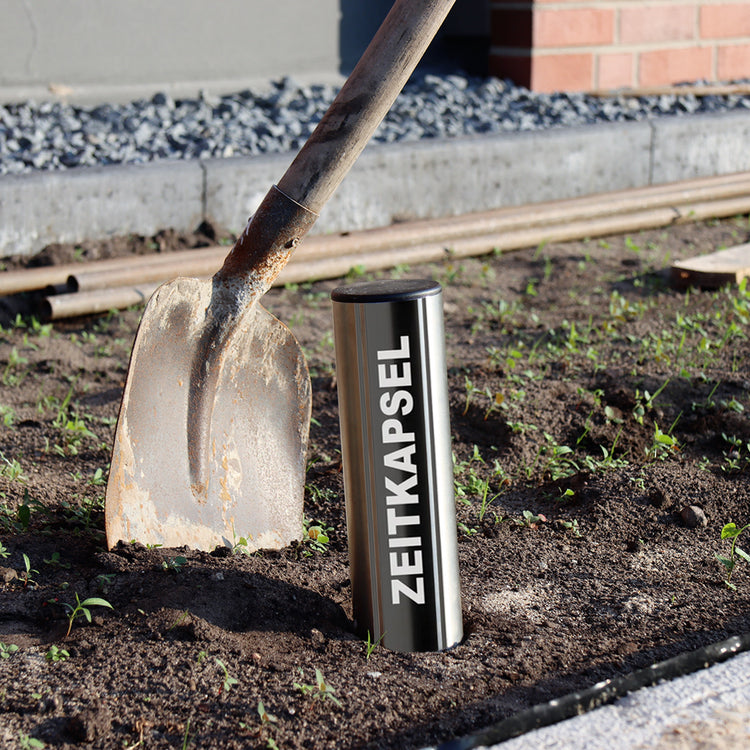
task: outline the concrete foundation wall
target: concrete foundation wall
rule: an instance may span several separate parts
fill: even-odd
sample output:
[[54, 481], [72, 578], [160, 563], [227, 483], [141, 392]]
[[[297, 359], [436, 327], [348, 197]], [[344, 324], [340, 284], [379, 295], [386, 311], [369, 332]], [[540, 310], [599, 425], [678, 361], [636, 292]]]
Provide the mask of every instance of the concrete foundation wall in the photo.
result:
[[[229, 93], [290, 75], [301, 81], [327, 82], [340, 80], [352, 69], [392, 5], [391, 0], [189, 0], [0, 0], [0, 103], [61, 98], [76, 102], [124, 101], [164, 91], [174, 96], [194, 96], [202, 89], [214, 93]], [[430, 52], [433, 60], [443, 38], [459, 37], [471, 48], [473, 39], [489, 39], [489, 0], [458, 0]], [[486, 73], [487, 58], [486, 45], [479, 42], [472, 57], [484, 58], [477, 72]]]
[[[443, 217], [468, 212], [586, 195], [698, 177], [750, 171], [750, 115], [742, 112], [636, 122], [497, 136], [368, 146], [323, 212], [313, 231], [318, 233], [354, 230], [386, 225], [396, 220]], [[290, 153], [260, 157], [78, 169], [65, 172], [12, 176], [0, 179], [0, 255], [33, 254], [51, 242], [71, 242], [131, 233], [148, 235], [166, 227], [193, 231], [204, 218], [239, 233], [269, 187], [285, 172], [294, 155]]]
[[47, 98], [56, 92], [79, 99], [124, 99], [164, 90], [171, 93], [190, 92], [197, 88], [237, 90], [254, 81], [291, 75], [324, 79], [338, 75], [340, 60], [339, 40], [340, 0], [221, 0], [217, 2], [199, 0], [0, 0], [0, 100], [8, 102], [28, 97]]

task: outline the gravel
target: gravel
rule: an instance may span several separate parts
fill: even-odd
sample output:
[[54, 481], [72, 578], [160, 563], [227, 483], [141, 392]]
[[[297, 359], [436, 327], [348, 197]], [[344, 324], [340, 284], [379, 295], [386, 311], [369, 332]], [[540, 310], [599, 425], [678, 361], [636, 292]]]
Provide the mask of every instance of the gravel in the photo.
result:
[[[306, 140], [338, 91], [332, 85], [303, 85], [287, 77], [263, 92], [244, 91], [220, 97], [203, 96], [175, 101], [162, 92], [148, 100], [85, 107], [53, 102], [0, 105], [0, 175], [97, 165], [142, 163], [163, 159], [217, 158], [297, 150]], [[372, 140], [380, 143], [576, 126], [595, 123], [645, 120], [657, 117], [732, 110], [750, 111], [750, 95], [695, 96], [687, 85], [681, 95], [596, 97], [579, 93], [539, 94], [500, 79], [430, 74], [417, 77], [408, 84]]]

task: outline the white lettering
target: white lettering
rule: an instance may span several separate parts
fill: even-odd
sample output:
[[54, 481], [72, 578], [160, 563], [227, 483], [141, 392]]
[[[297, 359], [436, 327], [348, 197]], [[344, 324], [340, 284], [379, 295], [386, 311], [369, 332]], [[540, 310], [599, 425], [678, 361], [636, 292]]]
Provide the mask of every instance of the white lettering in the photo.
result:
[[403, 371], [399, 372], [399, 364], [378, 364], [378, 380], [380, 388], [401, 387], [406, 387], [411, 386], [411, 369], [408, 361], [401, 365]]
[[400, 411], [403, 416], [410, 414], [413, 409], [414, 402], [413, 398], [409, 392], [404, 390], [398, 390], [393, 393], [387, 392], [382, 395], [380, 399], [380, 409], [383, 414], [387, 416], [394, 416]]
[[393, 605], [401, 603], [400, 595], [403, 593], [406, 597], [417, 604], [425, 604], [424, 585], [424, 578], [419, 576], [416, 580], [416, 589], [409, 588], [404, 582], [398, 579], [392, 579], [391, 584], [391, 597]]
[[408, 359], [410, 355], [409, 340], [409, 336], [405, 335], [400, 337], [400, 349], [386, 350], [380, 350], [377, 354], [378, 360], [391, 360]]
[[417, 485], [417, 476], [416, 473], [396, 485], [391, 478], [386, 477], [385, 481], [386, 489], [391, 493], [386, 499], [388, 505], [392, 505], [413, 504], [418, 502], [419, 498], [417, 494], [411, 494], [406, 491]]
[[[389, 557], [390, 559], [390, 570], [392, 576], [420, 575], [423, 573], [422, 556], [421, 550], [417, 550], [402, 552], [391, 552]], [[409, 556], [413, 554], [413, 560]]]
[[417, 473], [417, 466], [412, 462], [412, 457], [416, 451], [416, 446], [412, 443], [386, 454], [384, 458], [384, 465], [389, 468], [410, 473]]
[[389, 537], [393, 537], [397, 536], [399, 529], [403, 526], [408, 526], [419, 525], [420, 521], [420, 517], [417, 515], [405, 516], [399, 516], [396, 508], [390, 506], [387, 510], [387, 524]]
[[380, 432], [382, 446], [399, 445], [396, 449], [383, 454], [384, 469], [399, 473], [396, 477], [385, 475], [386, 505], [386, 517], [391, 585], [391, 602], [395, 605], [408, 601], [418, 604], [425, 604], [425, 590], [422, 539], [418, 532], [421, 521], [421, 516], [399, 510], [404, 506], [419, 505], [417, 466], [414, 461], [416, 453], [416, 434], [406, 429], [399, 416], [404, 417], [411, 413], [414, 407], [414, 397], [408, 389], [412, 384], [409, 336], [400, 336], [399, 348], [378, 351], [378, 385], [383, 390], [378, 401], [383, 419]]
[[414, 443], [415, 437], [413, 432], [404, 432], [402, 424], [398, 419], [391, 418], [383, 421], [382, 428], [382, 440], [384, 444], [393, 443]]

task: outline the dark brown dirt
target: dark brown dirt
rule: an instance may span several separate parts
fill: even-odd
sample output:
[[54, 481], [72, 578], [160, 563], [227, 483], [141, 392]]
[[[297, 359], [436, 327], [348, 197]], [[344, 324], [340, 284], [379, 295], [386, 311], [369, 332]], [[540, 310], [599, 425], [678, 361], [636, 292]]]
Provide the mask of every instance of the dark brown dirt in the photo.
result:
[[[590, 241], [554, 244], [509, 255], [399, 270], [400, 275], [434, 277], [444, 283], [465, 641], [445, 654], [399, 654], [377, 647], [370, 656], [352, 628], [329, 297], [334, 281], [271, 291], [265, 305], [293, 328], [308, 353], [314, 396], [305, 515], [329, 531], [330, 542], [318, 550], [309, 540], [285, 550], [247, 555], [240, 550], [147, 549], [137, 543], [106, 550], [103, 535], [103, 496], [114, 424], [139, 311], [43, 326], [26, 317], [0, 331], [0, 628], [0, 747], [22, 747], [32, 737], [50, 747], [145, 748], [395, 748], [420, 747], [464, 734], [538, 703], [750, 629], [750, 565], [739, 561], [728, 588], [717, 555], [730, 553], [721, 527], [750, 522], [750, 374], [747, 369], [750, 293], [746, 288], [682, 292], [671, 290], [663, 272], [671, 260], [749, 241], [750, 223], [746, 217]], [[76, 598], [101, 597], [113, 607], [91, 606], [92, 623], [80, 616], [67, 636], [68, 613]], [[73, 247], [48, 251], [52, 261], [86, 254]], [[335, 693], [316, 688], [317, 669]]]

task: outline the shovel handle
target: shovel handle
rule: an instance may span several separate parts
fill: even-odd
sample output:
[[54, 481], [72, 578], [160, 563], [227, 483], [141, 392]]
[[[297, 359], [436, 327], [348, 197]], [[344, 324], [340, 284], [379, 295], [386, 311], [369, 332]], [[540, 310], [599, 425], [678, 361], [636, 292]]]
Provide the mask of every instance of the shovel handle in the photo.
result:
[[396, 0], [384, 22], [328, 110], [277, 185], [271, 189], [237, 241], [214, 279], [216, 285], [225, 287], [237, 310], [265, 293], [286, 264], [292, 252], [316, 220], [321, 209], [344, 178], [405, 84], [456, 0]]
[[344, 178], [401, 91], [452, 7], [454, 0], [397, 0], [385, 20], [327, 112], [278, 184], [279, 190], [309, 210], [317, 214]]

